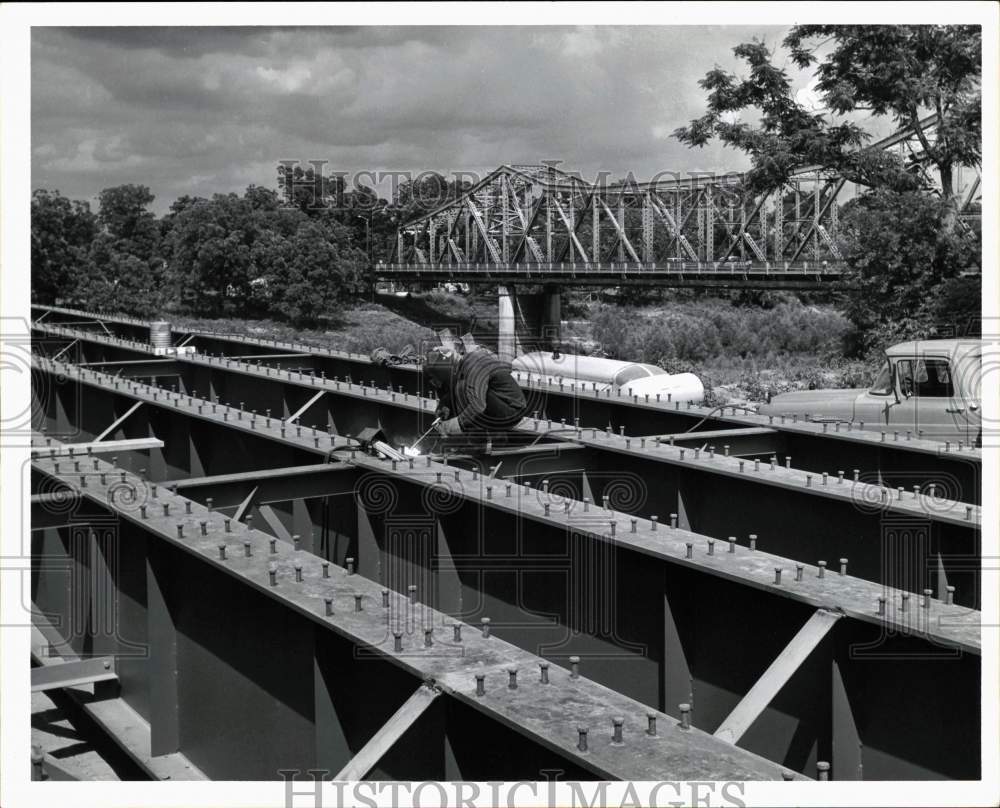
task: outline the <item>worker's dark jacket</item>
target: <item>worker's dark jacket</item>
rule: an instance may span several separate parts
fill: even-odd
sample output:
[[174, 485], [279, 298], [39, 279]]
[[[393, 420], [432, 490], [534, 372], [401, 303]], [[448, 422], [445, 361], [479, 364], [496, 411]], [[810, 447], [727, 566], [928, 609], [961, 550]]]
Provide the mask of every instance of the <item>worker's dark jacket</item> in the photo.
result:
[[446, 386], [442, 389], [440, 405], [448, 408], [452, 417], [457, 417], [463, 432], [506, 430], [518, 423], [525, 414], [526, 401], [522, 391], [511, 375], [511, 366], [487, 350], [477, 349], [465, 355], [453, 372], [451, 390]]

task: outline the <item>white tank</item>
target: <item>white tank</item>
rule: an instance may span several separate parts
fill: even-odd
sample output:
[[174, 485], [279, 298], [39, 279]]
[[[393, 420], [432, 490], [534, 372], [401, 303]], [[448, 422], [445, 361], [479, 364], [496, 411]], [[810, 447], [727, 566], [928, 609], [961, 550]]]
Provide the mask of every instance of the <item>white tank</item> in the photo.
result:
[[701, 403], [704, 398], [704, 388], [699, 378], [692, 373], [670, 374], [660, 367], [650, 364], [629, 362], [604, 358], [569, 354], [554, 355], [550, 352], [538, 351], [521, 355], [512, 361], [512, 368], [518, 381], [532, 381], [574, 383], [593, 389], [602, 390], [609, 387], [617, 387], [643, 397], [648, 394], [652, 400], [659, 393], [664, 400], [668, 395], [675, 401], [690, 401]]

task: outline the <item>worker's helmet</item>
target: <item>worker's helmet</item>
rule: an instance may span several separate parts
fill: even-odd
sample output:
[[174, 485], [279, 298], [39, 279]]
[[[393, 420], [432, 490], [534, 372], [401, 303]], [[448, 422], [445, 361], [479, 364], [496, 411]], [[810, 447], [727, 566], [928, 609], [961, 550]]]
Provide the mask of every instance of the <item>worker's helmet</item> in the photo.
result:
[[437, 346], [426, 354], [423, 366], [423, 371], [430, 385], [438, 389], [446, 388], [450, 386], [454, 367], [457, 361], [457, 357], [453, 352]]

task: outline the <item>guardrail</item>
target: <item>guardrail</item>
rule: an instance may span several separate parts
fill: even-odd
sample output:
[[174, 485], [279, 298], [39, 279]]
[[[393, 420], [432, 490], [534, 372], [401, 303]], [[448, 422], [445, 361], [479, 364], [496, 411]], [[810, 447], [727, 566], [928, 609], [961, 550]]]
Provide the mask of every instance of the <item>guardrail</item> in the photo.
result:
[[846, 265], [843, 261], [751, 262], [720, 261], [716, 262], [698, 262], [678, 260], [663, 262], [561, 262], [496, 264], [482, 263], [456, 263], [440, 264], [418, 263], [379, 263], [374, 266], [375, 273], [436, 273], [500, 275], [507, 274], [617, 274], [674, 275], [697, 274], [819, 277], [824, 275], [839, 276], [845, 273]]

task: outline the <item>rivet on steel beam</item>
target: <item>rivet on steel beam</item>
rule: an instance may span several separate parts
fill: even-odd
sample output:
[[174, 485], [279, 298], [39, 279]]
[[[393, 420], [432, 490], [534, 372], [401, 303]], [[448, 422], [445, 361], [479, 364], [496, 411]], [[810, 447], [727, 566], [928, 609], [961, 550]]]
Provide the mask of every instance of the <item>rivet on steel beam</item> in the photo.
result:
[[811, 487], [812, 481], [812, 475], [810, 474], [806, 474], [806, 487]]
[[774, 582], [777, 586], [781, 584], [781, 580], [782, 568], [776, 566], [774, 569], [775, 575]]
[[362, 605], [363, 594], [354, 594], [355, 606], [355, 611], [360, 613], [363, 609], [363, 603]]
[[231, 519], [227, 518], [225, 519], [224, 520], [224, 530], [227, 534], [231, 532]]
[[268, 570], [269, 582], [271, 586], [275, 586], [277, 583], [277, 568], [276, 564], [272, 562], [268, 566]]
[[923, 591], [923, 595], [922, 608], [929, 609], [931, 605], [932, 590], [925, 588]]
[[252, 543], [248, 540], [244, 540], [243, 544], [244, 548], [244, 553], [245, 557], [252, 557]]
[[685, 730], [689, 730], [691, 727], [690, 718], [691, 708], [689, 703], [680, 703], [679, 708], [681, 718], [680, 725], [680, 729]]
[[946, 585], [946, 604], [950, 605], [954, 603], [955, 586], [951, 585]]
[[590, 500], [590, 498], [586, 497], [584, 497], [583, 501], [584, 505], [583, 509], [585, 513], [589, 512]]
[[[453, 632], [453, 640], [457, 643], [462, 642], [461, 632], [462, 626], [461, 622], [456, 622], [452, 624]], [[387, 596], [387, 590], [386, 593]]]
[[476, 695], [481, 696], [485, 695], [485, 674], [475, 674], [476, 686]]
[[973, 508], [972, 506], [966, 506], [966, 515], [965, 517], [967, 521], [971, 521], [972, 520]]
[[100, 482], [101, 485], [105, 485], [107, 484], [106, 477], [106, 473], [102, 472], [99, 476]]
[[685, 557], [689, 559], [693, 557], [693, 542], [686, 542], [686, 553]]
[[756, 550], [757, 537], [758, 539], [757, 534], [749, 534], [749, 548], [752, 552]]
[[398, 653], [403, 650], [402, 643], [402, 632], [393, 632], [394, 642], [394, 651]]
[[273, 538], [269, 538], [269, 551], [272, 555], [277, 553], [277, 539], [272, 537]]
[[492, 500], [492, 496], [493, 486], [491, 485], [487, 485], [486, 488], [486, 499], [488, 500]]
[[744, 461], [742, 460], [741, 459], [738, 463], [739, 468], [739, 472], [742, 473], [744, 472]]
[[424, 643], [425, 647], [429, 647], [433, 646], [433, 627], [424, 629]]
[[87, 487], [87, 483], [86, 476], [84, 475], [80, 475], [80, 487]]
[[679, 453], [679, 459], [684, 461], [685, 457], [685, 450], [684, 448], [680, 448]]
[[838, 474], [838, 484], [842, 484], [844, 480], [844, 471], [839, 469]]
[[147, 513], [147, 507], [145, 504], [141, 505], [140, 506], [140, 514], [142, 519], [146, 519], [148, 518]]
[[490, 635], [490, 623], [491, 621], [489, 617], [483, 617], [481, 620], [481, 632], [483, 638], [488, 638]]
[[612, 718], [613, 728], [612, 745], [623, 745], [623, 731], [624, 717], [616, 716]]
[[295, 574], [295, 578], [296, 582], [302, 582], [303, 579], [302, 564], [300, 561], [296, 560], [293, 565]]
[[613, 520], [609, 522], [610, 530], [610, 534], [613, 538], [616, 534], [616, 522]]
[[904, 591], [901, 595], [901, 603], [900, 612], [906, 612], [908, 607], [909, 600], [910, 594]]
[[201, 530], [201, 535], [207, 535], [207, 521], [202, 520], [199, 522]]
[[796, 565], [796, 575], [795, 580], [800, 583], [803, 579], [804, 566], [798, 562]]
[[785, 462], [786, 469], [790, 469], [791, 467], [791, 456], [786, 455]]
[[708, 538], [707, 543], [707, 554], [711, 556], [714, 555], [714, 540]]
[[190, 500], [189, 500], [185, 502], [185, 513], [189, 514], [192, 513]]
[[830, 764], [825, 761], [818, 761], [816, 765], [817, 769], [817, 780], [822, 781], [829, 781], [829, 774]]
[[858, 482], [860, 477], [860, 470], [858, 469], [853, 469], [853, 478], [855, 482]]
[[417, 601], [417, 585], [411, 583], [408, 587], [408, 592], [409, 602], [414, 605]]
[[213, 505], [214, 501], [213, 498], [209, 497], [207, 498], [206, 499], [206, 506], [210, 513], [214, 510]]
[[325, 611], [325, 615], [329, 616], [333, 615], [333, 599], [330, 597], [324, 597]]
[[818, 572], [818, 578], [825, 578], [825, 570], [827, 565], [827, 561], [821, 560], [817, 562]]
[[839, 561], [840, 566], [840, 570], [839, 575], [843, 576], [847, 574], [847, 570], [848, 560], [847, 558], [840, 558]]
[[569, 660], [571, 667], [570, 677], [574, 679], [579, 678], [579, 674], [580, 656], [569, 656]]
[[346, 569], [346, 575], [353, 575], [355, 571], [355, 560], [352, 556], [345, 559]]
[[678, 526], [678, 515], [675, 513], [670, 513], [670, 525], [672, 529], [676, 529]]
[[879, 596], [877, 602], [878, 602], [877, 613], [880, 616], [885, 616], [886, 598], [883, 596]]
[[226, 560], [226, 547], [227, 547], [225, 543], [221, 543], [218, 545], [219, 557], [220, 560]]
[[656, 723], [657, 715], [653, 712], [647, 712], [647, 727], [646, 734], [655, 737], [657, 734]]
[[578, 739], [577, 747], [578, 751], [583, 753], [588, 751], [588, 729], [585, 727], [577, 727]]
[[539, 682], [542, 684], [549, 684], [549, 662], [539, 662], [540, 673], [540, 677]]
[[828, 485], [828, 473], [823, 471], [822, 476], [822, 485], [824, 486]]
[[550, 504], [545, 502], [543, 506], [544, 510], [544, 515], [549, 517], [550, 513]]
[[508, 689], [517, 689], [517, 667], [511, 666], [506, 669], [508, 674]]
[[651, 515], [650, 520], [650, 528], [652, 531], [656, 531], [658, 527], [658, 515]]

